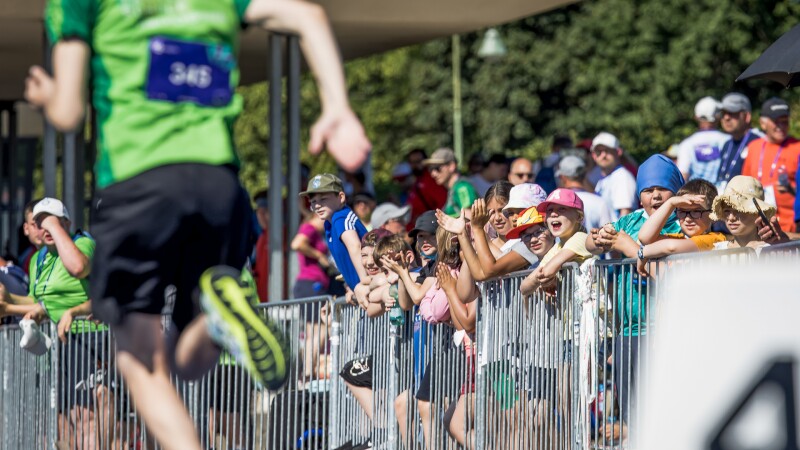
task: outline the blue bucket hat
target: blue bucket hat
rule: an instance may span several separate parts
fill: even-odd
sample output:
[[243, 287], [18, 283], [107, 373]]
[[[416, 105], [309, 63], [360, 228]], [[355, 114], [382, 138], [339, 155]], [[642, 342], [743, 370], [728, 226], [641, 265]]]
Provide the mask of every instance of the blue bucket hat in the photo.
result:
[[660, 187], [675, 193], [684, 185], [684, 179], [674, 162], [664, 155], [656, 154], [647, 159], [639, 168], [637, 176], [637, 195], [641, 193], [643, 190], [655, 187]]

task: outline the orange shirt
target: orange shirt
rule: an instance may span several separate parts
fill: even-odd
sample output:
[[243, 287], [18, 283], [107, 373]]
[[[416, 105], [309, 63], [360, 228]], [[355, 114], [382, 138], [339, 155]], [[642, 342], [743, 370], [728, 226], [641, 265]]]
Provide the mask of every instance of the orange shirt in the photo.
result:
[[780, 226], [784, 231], [795, 232], [794, 206], [795, 197], [787, 192], [778, 192], [778, 174], [781, 167], [785, 167], [789, 182], [796, 189], [795, 180], [798, 167], [798, 158], [800, 158], [800, 141], [790, 136], [782, 145], [770, 143], [764, 138], [754, 140], [747, 146], [747, 155], [742, 170], [742, 174], [756, 178], [761, 182], [766, 192], [771, 187], [774, 191]]

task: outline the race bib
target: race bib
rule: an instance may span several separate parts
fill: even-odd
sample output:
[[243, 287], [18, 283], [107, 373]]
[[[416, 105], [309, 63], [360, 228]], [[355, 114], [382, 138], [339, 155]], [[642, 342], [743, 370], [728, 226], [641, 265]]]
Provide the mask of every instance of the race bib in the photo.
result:
[[695, 157], [697, 161], [702, 162], [706, 162], [713, 161], [719, 159], [720, 155], [720, 151], [719, 147], [715, 145], [702, 144], [695, 147]]
[[235, 66], [235, 60], [230, 46], [222, 44], [211, 44], [183, 41], [162, 37], [151, 38], [149, 45], [150, 63], [146, 84], [146, 94], [148, 99], [175, 102], [190, 102], [205, 106], [217, 107], [227, 105], [234, 94], [230, 83], [231, 72]]
[[773, 206], [777, 206], [775, 192], [773, 184], [768, 186], [765, 186], [764, 189], [765, 202]]

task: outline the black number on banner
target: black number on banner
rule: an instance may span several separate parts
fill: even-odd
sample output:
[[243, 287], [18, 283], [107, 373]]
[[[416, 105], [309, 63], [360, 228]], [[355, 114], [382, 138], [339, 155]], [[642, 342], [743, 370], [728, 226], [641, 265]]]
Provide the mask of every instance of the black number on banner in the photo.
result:
[[797, 431], [797, 405], [795, 399], [795, 380], [794, 371], [796, 364], [793, 359], [782, 358], [774, 360], [762, 376], [752, 383], [739, 402], [728, 412], [715, 433], [714, 433], [708, 448], [712, 450], [739, 450], [745, 448], [733, 439], [732, 435], [737, 419], [743, 418], [746, 407], [753, 403], [763, 388], [768, 388], [771, 393], [777, 400], [783, 402], [783, 416], [779, 419], [781, 423], [775, 424], [775, 429], [785, 431], [779, 436], [773, 436], [773, 443], [785, 441], [784, 445], [780, 447], [769, 446], [772, 448], [779, 448], [783, 450], [798, 450]]

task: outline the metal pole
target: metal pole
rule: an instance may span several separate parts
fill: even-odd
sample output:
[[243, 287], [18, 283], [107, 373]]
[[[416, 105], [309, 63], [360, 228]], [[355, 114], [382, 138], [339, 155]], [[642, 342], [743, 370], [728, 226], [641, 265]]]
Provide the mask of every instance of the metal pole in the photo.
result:
[[77, 208], [75, 201], [76, 157], [76, 141], [77, 139], [76, 132], [69, 132], [64, 134], [62, 162], [62, 200], [70, 213], [70, 217], [73, 222], [73, 230], [76, 225], [74, 221], [81, 213]]
[[462, 167], [464, 163], [463, 142], [462, 109], [461, 82], [461, 60], [460, 39], [459, 35], [453, 35], [451, 39], [452, 43], [452, 72], [453, 94], [453, 132], [454, 150], [456, 157], [458, 166]]
[[11, 254], [17, 254], [19, 245], [17, 228], [22, 222], [18, 209], [17, 201], [18, 197], [18, 176], [17, 157], [18, 153], [17, 124], [17, 113], [13, 103], [8, 110], [8, 139], [9, 157], [8, 161], [9, 173], [9, 207], [10, 225], [9, 229], [10, 243], [9, 247]]
[[[9, 144], [5, 127], [8, 122], [4, 119], [4, 112], [7, 111], [7, 105], [4, 101], [0, 106], [0, 177], [4, 177], [0, 181], [0, 195], [4, 195], [7, 192], [10, 197], [11, 188], [7, 183], [7, 177], [5, 176], [8, 170], [8, 160], [7, 156]], [[8, 207], [8, 202], [4, 202], [2, 210], [0, 213], [0, 249], [3, 248], [4, 243], [8, 242], [8, 237], [11, 233], [11, 211]]]
[[[46, 116], [43, 115], [44, 125], [43, 148], [43, 172], [45, 191], [45, 197], [56, 197], [56, 168], [57, 164], [56, 147], [56, 131], [52, 125], [47, 121]], [[51, 46], [46, 44], [45, 48], [44, 63], [45, 70], [51, 71]]]
[[270, 300], [277, 301], [284, 299], [283, 286], [284, 245], [283, 206], [282, 192], [283, 188], [282, 141], [282, 71], [282, 36], [274, 33], [269, 36], [270, 49], [269, 90], [269, 159], [270, 171], [268, 183], [269, 187], [269, 202], [271, 210], [269, 228], [270, 271], [268, 285], [268, 295]]
[[63, 200], [67, 208], [70, 213], [73, 229], [83, 228], [84, 224], [84, 214], [85, 208], [84, 189], [85, 185], [84, 174], [85, 161], [84, 154], [85, 149], [83, 131], [83, 126], [80, 126], [77, 131], [71, 132], [64, 135], [63, 159]]
[[[287, 80], [288, 126], [288, 168], [289, 174], [288, 197], [288, 238], [290, 239], [296, 234], [300, 224], [299, 197], [300, 185], [300, 72], [301, 55], [298, 36], [288, 36], [288, 76]], [[299, 272], [299, 262], [294, 251], [289, 253], [289, 280], [295, 280]]]

